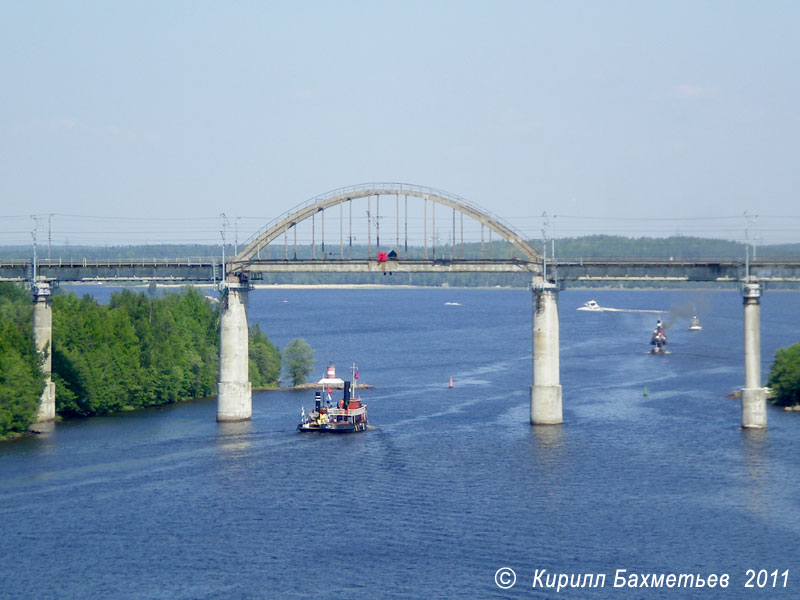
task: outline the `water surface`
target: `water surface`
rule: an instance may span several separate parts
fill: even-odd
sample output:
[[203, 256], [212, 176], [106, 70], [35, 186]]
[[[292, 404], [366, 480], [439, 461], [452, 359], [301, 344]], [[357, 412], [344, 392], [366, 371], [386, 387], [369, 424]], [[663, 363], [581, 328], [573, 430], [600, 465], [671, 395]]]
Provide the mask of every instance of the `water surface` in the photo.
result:
[[[561, 590], [566, 598], [800, 597], [800, 571], [790, 571], [788, 589], [744, 589], [746, 569], [794, 569], [800, 540], [800, 482], [798, 474], [800, 415], [769, 407], [767, 432], [741, 431], [739, 401], [725, 396], [743, 385], [742, 300], [737, 292], [565, 291], [559, 296], [564, 425], [532, 428], [528, 423], [531, 376], [531, 297], [523, 290], [404, 289], [400, 290], [259, 290], [250, 294], [250, 317], [281, 347], [297, 336], [305, 338], [316, 351], [318, 376], [331, 360], [342, 375], [353, 361], [359, 365], [361, 380], [376, 386], [364, 393], [373, 429], [361, 435], [330, 437], [295, 433], [301, 407], [313, 403], [313, 393], [255, 392], [252, 422], [217, 425], [214, 399], [125, 414], [61, 423], [42, 435], [0, 445], [0, 598], [231, 598], [553, 598], [556, 591], [531, 588], [536, 568], [561, 573], [607, 573], [605, 589]], [[761, 304], [764, 377], [776, 348], [800, 341], [799, 296], [767, 291]], [[628, 590], [612, 588], [615, 569], [641, 573], [729, 573], [732, 581], [727, 590]], [[592, 297], [604, 306], [675, 310], [683, 316], [666, 316], [671, 354], [651, 357], [646, 351], [656, 315], [629, 313], [590, 313], [574, 310]], [[517, 586], [504, 592], [494, 584], [494, 573], [502, 566], [516, 570]], [[688, 332], [688, 311], [698, 311], [704, 330]]]

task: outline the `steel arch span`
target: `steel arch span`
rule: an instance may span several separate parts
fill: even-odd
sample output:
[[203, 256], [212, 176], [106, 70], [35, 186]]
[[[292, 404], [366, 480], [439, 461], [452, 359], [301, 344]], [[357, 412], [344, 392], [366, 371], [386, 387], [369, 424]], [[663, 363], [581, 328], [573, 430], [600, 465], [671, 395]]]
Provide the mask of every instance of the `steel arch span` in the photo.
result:
[[268, 245], [293, 227], [326, 209], [358, 199], [374, 196], [399, 196], [414, 197], [429, 201], [451, 208], [476, 221], [496, 233], [510, 244], [520, 255], [524, 261], [532, 263], [541, 263], [542, 259], [539, 253], [535, 250], [509, 225], [482, 208], [458, 196], [435, 188], [399, 183], [367, 183], [334, 190], [309, 200], [297, 206], [268, 224], [247, 241], [243, 250], [231, 260], [233, 270], [238, 272], [247, 271], [248, 265], [258, 260], [259, 252]]

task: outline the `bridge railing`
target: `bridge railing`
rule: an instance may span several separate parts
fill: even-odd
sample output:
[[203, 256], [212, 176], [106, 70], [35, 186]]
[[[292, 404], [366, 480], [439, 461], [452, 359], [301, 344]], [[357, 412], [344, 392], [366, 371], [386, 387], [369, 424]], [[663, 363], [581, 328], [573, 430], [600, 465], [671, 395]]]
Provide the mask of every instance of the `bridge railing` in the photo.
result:
[[[38, 267], [101, 266], [131, 266], [174, 265], [199, 266], [221, 264], [221, 256], [211, 257], [144, 257], [112, 258], [62, 257], [37, 259], [36, 263]], [[0, 267], [17, 267], [31, 265], [32, 259], [17, 258], [5, 259], [0, 257]]]
[[208, 265], [221, 262], [221, 257], [139, 257], [117, 258], [62, 258], [64, 257], [37, 260], [38, 266], [67, 266], [71, 264], [117, 266], [115, 265], [173, 265], [177, 264], [194, 266], [195, 265]]
[[[739, 256], [682, 257], [627, 256], [623, 257], [617, 256], [571, 256], [567, 255], [561, 256], [557, 254], [555, 263], [594, 263], [611, 264], [615, 263], [630, 264], [638, 263], [659, 265], [672, 263], [677, 264], [713, 264], [722, 263], [727, 264], [738, 263], [745, 264], [745, 257]], [[800, 259], [796, 257], [761, 257], [749, 260], [750, 264], [756, 265], [761, 264], [785, 264], [796, 265]], [[552, 263], [552, 258], [548, 257], [548, 264]]]
[[[37, 259], [37, 266], [51, 267], [81, 266], [166, 265], [182, 265], [195, 266], [221, 264], [221, 256], [191, 256], [189, 257], [138, 257], [118, 258], [57, 257]], [[547, 259], [548, 265], [569, 263], [612, 264], [616, 263], [656, 265], [667, 264], [714, 264], [719, 263], [732, 264], [745, 263], [745, 258], [733, 256], [718, 256], [693, 258], [675, 257], [631, 257], [609, 256], [571, 256], [565, 255]], [[760, 257], [749, 261], [753, 265], [770, 265], [779, 264], [796, 265], [800, 259], [796, 257]], [[33, 264], [30, 258], [0, 258], [0, 267], [19, 267]]]

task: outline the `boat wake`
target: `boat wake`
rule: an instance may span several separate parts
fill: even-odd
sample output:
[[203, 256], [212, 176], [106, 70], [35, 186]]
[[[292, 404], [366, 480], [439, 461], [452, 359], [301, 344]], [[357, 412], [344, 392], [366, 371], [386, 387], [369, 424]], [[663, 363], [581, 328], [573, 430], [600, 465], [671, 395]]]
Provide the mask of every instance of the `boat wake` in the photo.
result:
[[643, 309], [632, 309], [618, 308], [602, 307], [594, 300], [590, 300], [576, 310], [582, 311], [601, 312], [615, 312], [638, 313], [651, 313], [660, 314], [670, 311]]

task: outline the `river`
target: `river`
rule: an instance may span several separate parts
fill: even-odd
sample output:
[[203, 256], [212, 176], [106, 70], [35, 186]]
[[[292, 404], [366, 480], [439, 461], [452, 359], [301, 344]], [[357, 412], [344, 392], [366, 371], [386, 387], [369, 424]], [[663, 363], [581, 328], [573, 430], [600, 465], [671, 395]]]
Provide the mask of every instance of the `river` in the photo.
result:
[[[363, 392], [373, 429], [359, 435], [330, 437], [295, 432], [301, 409], [313, 404], [313, 392], [254, 392], [252, 422], [217, 425], [215, 399], [59, 424], [39, 435], [0, 444], [0, 598], [119, 599], [384, 598], [800, 598], [800, 570], [795, 561], [800, 542], [800, 415], [769, 406], [767, 431], [742, 431], [739, 400], [725, 397], [744, 381], [742, 299], [737, 291], [563, 291], [559, 297], [564, 424], [532, 428], [528, 423], [531, 376], [531, 297], [529, 291], [456, 289], [269, 290], [251, 292], [249, 315], [279, 347], [300, 336], [316, 350], [316, 378], [332, 360], [341, 376], [357, 362], [361, 381], [375, 386]], [[800, 341], [800, 297], [795, 293], [766, 291], [762, 299], [761, 328], [764, 379], [776, 349]], [[728, 575], [729, 587], [712, 589], [614, 588], [616, 572], [630, 573]], [[592, 313], [575, 310], [592, 297], [606, 307], [664, 310], [671, 355], [653, 357], [646, 352], [656, 315], [639, 313]], [[606, 574], [604, 587], [554, 590], [536, 584], [538, 574]], [[494, 580], [500, 568], [514, 569], [517, 585], [505, 591]], [[769, 572], [767, 588], [746, 588], [749, 570]], [[688, 331], [690, 311], [699, 313], [703, 331]], [[80, 288], [103, 298], [108, 288]]]

